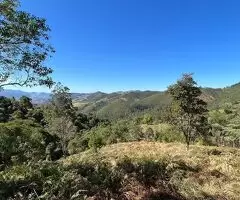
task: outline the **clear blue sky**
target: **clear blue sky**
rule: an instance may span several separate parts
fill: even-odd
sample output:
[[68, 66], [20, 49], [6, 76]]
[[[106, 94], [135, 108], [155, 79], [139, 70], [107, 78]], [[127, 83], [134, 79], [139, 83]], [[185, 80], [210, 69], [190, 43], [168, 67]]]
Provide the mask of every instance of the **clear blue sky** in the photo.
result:
[[[223, 87], [240, 81], [240, 0], [234, 0], [107, 0], [22, 0], [22, 9], [45, 18], [52, 29], [51, 36], [51, 41], [57, 52], [49, 63], [54, 67], [54, 79], [66, 85], [74, 92], [92, 92], [100, 90], [107, 92], [125, 90], [163, 90], [181, 76], [182, 72], [193, 72], [200, 86]], [[30, 90], [44, 90], [38, 88]]]

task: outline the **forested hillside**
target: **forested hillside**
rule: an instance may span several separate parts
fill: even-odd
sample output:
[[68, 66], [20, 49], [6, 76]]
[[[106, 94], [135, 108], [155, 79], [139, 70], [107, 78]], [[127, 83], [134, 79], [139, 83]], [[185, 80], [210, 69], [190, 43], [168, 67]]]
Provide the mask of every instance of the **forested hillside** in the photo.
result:
[[[170, 103], [171, 100], [167, 92], [151, 91], [128, 91], [130, 92], [125, 92], [105, 93], [101, 92], [91, 93], [71, 93], [73, 101], [74, 106], [78, 107], [80, 111], [87, 114], [94, 113], [98, 116], [102, 118], [117, 119], [121, 118], [125, 118], [128, 116], [136, 116], [145, 112], [152, 112], [153, 114], [157, 112]], [[223, 106], [225, 102], [226, 103], [233, 103], [240, 100], [240, 85], [236, 84], [225, 88], [220, 88], [216, 89], [212, 88], [202, 88], [202, 98], [207, 102], [210, 109]], [[7, 90], [5, 91], [1, 91], [0, 95], [11, 98], [12, 97], [19, 99], [22, 96], [26, 96], [32, 99], [33, 103], [47, 103], [51, 98], [51, 94], [47, 93], [31, 93], [19, 91], [11, 90]]]
[[[113, 119], [124, 118], [128, 116], [136, 116], [140, 114], [144, 114], [146, 112], [150, 112], [154, 115], [160, 110], [171, 102], [170, 96], [166, 92], [148, 91], [128, 91], [130, 92], [114, 93], [109, 94], [103, 93], [97, 93], [91, 94], [85, 99], [73, 99], [74, 105], [78, 107], [81, 111], [85, 113], [89, 113], [94, 112], [97, 116], [105, 118]], [[202, 94], [201, 98], [208, 102], [209, 109], [213, 108], [220, 107], [226, 102], [231, 103], [240, 100], [240, 94], [239, 96], [240, 89], [240, 85], [237, 84], [229, 87], [216, 89], [212, 88], [202, 88]]]

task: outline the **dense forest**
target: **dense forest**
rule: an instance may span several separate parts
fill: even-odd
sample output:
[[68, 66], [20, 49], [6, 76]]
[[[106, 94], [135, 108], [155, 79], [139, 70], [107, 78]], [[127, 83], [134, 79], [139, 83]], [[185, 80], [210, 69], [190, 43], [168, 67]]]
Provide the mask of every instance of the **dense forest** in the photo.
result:
[[52, 68], [46, 66], [44, 62], [56, 52], [49, 42], [50, 29], [47, 24], [46, 20], [20, 10], [18, 0], [0, 0], [0, 48], [1, 54], [0, 89], [4, 90], [8, 86], [46, 86], [52, 89], [49, 101], [39, 103], [35, 103], [27, 96], [15, 98], [0, 96], [0, 199], [19, 200], [32, 199], [69, 199], [73, 200], [82, 199], [127, 199], [171, 199], [175, 200], [194, 199], [239, 199], [240, 193], [240, 94], [240, 83], [223, 89], [202, 88], [196, 84], [193, 74], [185, 74], [164, 92], [144, 91], [119, 92], [108, 94], [99, 92], [82, 96], [72, 94], [68, 88], [60, 83], [56, 83], [51, 79]]

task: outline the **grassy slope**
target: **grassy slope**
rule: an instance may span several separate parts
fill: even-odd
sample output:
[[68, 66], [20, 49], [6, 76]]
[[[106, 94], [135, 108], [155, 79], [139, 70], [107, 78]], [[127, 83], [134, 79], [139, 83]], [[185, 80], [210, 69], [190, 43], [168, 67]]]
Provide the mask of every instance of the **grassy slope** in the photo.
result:
[[[64, 165], [68, 166], [83, 163], [87, 163], [95, 165], [98, 163], [108, 163], [110, 170], [127, 160], [134, 164], [145, 161], [148, 161], [156, 163], [165, 163], [166, 165], [164, 174], [167, 174], [167, 185], [171, 185], [171, 188], [175, 188], [178, 194], [184, 199], [239, 199], [240, 195], [240, 150], [229, 148], [223, 148], [200, 146], [191, 146], [188, 152], [183, 144], [173, 143], [141, 142], [134, 142], [132, 143], [121, 143], [103, 147], [97, 154], [90, 151], [88, 151], [68, 157], [67, 159], [63, 160]], [[144, 199], [141, 197], [142, 193], [135, 189], [135, 185], [143, 191], [145, 191], [146, 187], [135, 183], [138, 181], [132, 181], [132, 176], [127, 174], [128, 183], [122, 186], [126, 193], [133, 197], [128, 199]], [[155, 184], [151, 185], [149, 190], [155, 191], [159, 189], [159, 186]], [[160, 176], [158, 181], [162, 182]], [[158, 174], [156, 170], [153, 174]]]
[[[135, 113], [135, 114], [139, 111], [144, 111], [142, 110], [137, 110], [137, 108], [142, 108], [147, 110], [149, 109], [157, 109], [169, 104], [170, 98], [168, 94], [164, 92], [148, 91], [129, 91], [131, 92], [117, 93], [106, 94], [104, 93], [95, 93], [89, 96], [83, 100], [75, 99], [73, 104], [83, 112], [87, 113], [92, 112], [96, 112], [99, 117], [109, 117], [110, 119], [115, 118], [123, 117], [123, 116]], [[219, 98], [222, 89], [203, 88], [203, 93], [202, 98], [206, 101], [210, 103], [210, 104]]]

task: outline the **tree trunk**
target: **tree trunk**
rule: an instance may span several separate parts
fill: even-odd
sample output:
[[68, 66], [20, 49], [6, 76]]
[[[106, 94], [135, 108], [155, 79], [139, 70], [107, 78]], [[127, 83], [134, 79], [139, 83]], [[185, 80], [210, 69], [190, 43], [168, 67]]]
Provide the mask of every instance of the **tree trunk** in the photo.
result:
[[68, 155], [67, 145], [63, 140], [61, 143], [63, 154], [64, 157], [67, 157]]
[[186, 142], [187, 144], [187, 150], [188, 152], [189, 148], [190, 143], [189, 138]]
[[190, 140], [190, 133], [189, 135], [188, 130], [186, 134], [186, 132], [184, 133], [186, 145], [187, 145], [186, 148], [187, 146], [187, 150], [189, 150]]

